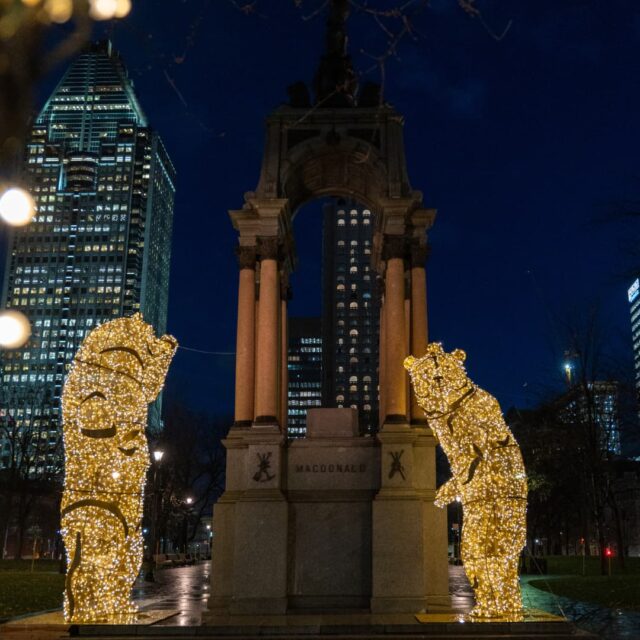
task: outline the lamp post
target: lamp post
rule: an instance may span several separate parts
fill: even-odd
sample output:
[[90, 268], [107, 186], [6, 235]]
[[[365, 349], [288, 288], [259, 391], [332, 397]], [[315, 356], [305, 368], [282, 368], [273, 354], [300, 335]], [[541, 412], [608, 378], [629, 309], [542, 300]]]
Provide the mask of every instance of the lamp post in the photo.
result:
[[194, 501], [192, 497], [188, 496], [184, 498], [184, 503], [186, 507], [184, 511], [183, 526], [183, 536], [184, 552], [186, 556], [188, 544], [187, 540], [188, 538], [188, 524], [189, 516], [191, 512], [191, 506]]
[[149, 542], [150, 556], [148, 564], [148, 569], [144, 580], [151, 582], [155, 582], [154, 570], [156, 566], [157, 552], [157, 541], [158, 499], [159, 495], [158, 484], [158, 471], [164, 454], [164, 450], [156, 449], [153, 453], [152, 505], [151, 516], [151, 534]]

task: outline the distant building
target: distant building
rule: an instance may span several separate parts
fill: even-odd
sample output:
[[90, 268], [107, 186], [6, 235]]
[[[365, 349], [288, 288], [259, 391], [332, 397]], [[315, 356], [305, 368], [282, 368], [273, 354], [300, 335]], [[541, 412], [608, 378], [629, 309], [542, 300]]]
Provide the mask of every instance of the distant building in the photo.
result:
[[636, 386], [638, 399], [640, 400], [640, 279], [636, 278], [632, 285], [628, 288], [628, 299], [630, 306], [632, 338], [634, 357]]
[[[32, 424], [54, 444], [59, 438], [60, 400], [64, 378], [72, 359], [86, 333], [107, 320], [140, 311], [160, 335], [166, 328], [175, 171], [159, 136], [149, 126], [121, 60], [107, 41], [90, 46], [71, 64], [34, 123], [26, 148], [25, 173], [38, 209], [32, 224], [15, 230], [10, 240], [1, 306], [21, 310], [31, 321], [34, 335], [24, 348], [2, 354], [2, 386], [12, 392], [0, 398], [0, 418]], [[0, 441], [0, 468], [7, 450]], [[150, 412], [150, 420], [158, 420], [158, 410]]]
[[322, 403], [322, 350], [321, 318], [289, 318], [288, 372], [289, 376], [288, 391], [288, 422], [287, 429], [289, 437], [304, 437], [306, 432], [306, 415], [309, 408], [320, 407]]
[[601, 435], [604, 448], [609, 452], [616, 455], [621, 455], [620, 427], [620, 421], [618, 401], [618, 383], [614, 381], [595, 381], [588, 384], [586, 389], [580, 385], [575, 385], [559, 400], [564, 406], [564, 415], [568, 424], [585, 424], [594, 423], [598, 428]]
[[360, 430], [364, 433], [375, 433], [378, 428], [378, 350], [380, 305], [375, 276], [370, 267], [373, 235], [373, 214], [369, 209], [355, 202], [339, 199], [324, 206], [323, 231], [323, 316], [322, 335], [324, 348], [323, 355], [323, 407], [353, 407], [358, 409]]

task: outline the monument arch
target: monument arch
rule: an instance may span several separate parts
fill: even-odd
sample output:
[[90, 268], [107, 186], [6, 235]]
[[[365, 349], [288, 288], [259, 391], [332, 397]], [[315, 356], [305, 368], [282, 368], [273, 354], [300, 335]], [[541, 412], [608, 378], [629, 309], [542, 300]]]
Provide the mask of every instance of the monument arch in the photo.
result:
[[[373, 612], [435, 610], [448, 608], [446, 512], [435, 508], [435, 439], [410, 391], [403, 361], [408, 353], [423, 354], [427, 345], [426, 262], [428, 251], [427, 234], [436, 212], [423, 206], [422, 194], [410, 186], [405, 162], [402, 118], [391, 106], [379, 104], [379, 90], [368, 85], [358, 95], [346, 46], [345, 26], [349, 3], [345, 0], [333, 0], [329, 14], [326, 51], [316, 76], [314, 104], [301, 82], [290, 88], [290, 104], [279, 107], [268, 119], [264, 154], [257, 188], [245, 194], [243, 208], [229, 212], [238, 236], [239, 286], [237, 332], [235, 422], [225, 442], [228, 454], [226, 491], [215, 507], [211, 613], [283, 613], [295, 609], [365, 608]], [[297, 261], [291, 222], [297, 210], [309, 200], [329, 195], [351, 198], [369, 207], [374, 217], [372, 265], [382, 285], [379, 379], [380, 429], [375, 438], [360, 437], [351, 409], [325, 409], [308, 416], [308, 438], [287, 442], [287, 308], [290, 275]]]

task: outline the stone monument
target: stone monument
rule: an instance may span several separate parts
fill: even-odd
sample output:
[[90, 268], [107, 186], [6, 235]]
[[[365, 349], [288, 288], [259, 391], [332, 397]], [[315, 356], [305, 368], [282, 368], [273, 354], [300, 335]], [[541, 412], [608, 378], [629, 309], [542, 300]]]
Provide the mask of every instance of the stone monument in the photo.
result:
[[[257, 190], [246, 194], [244, 208], [229, 212], [239, 236], [239, 284], [237, 336], [235, 422], [224, 443], [227, 449], [226, 491], [215, 506], [210, 614], [282, 614], [297, 610], [360, 609], [371, 612], [438, 611], [449, 607], [446, 514], [435, 507], [435, 439], [410, 390], [403, 360], [410, 352], [421, 356], [427, 343], [426, 262], [428, 253], [427, 234], [436, 213], [422, 206], [422, 194], [410, 187], [404, 156], [402, 116], [380, 99], [380, 87], [366, 84], [359, 92], [346, 47], [345, 23], [348, 15], [349, 0], [333, 0], [329, 14], [326, 50], [316, 75], [314, 104], [303, 82], [290, 87], [290, 104], [279, 107], [267, 121], [266, 146]], [[376, 437], [360, 437], [353, 409], [325, 409], [309, 412], [306, 439], [287, 442], [287, 323], [288, 277], [296, 262], [291, 216], [307, 201], [325, 195], [348, 197], [367, 205], [376, 219], [371, 263], [383, 287], [380, 329], [380, 430]]]

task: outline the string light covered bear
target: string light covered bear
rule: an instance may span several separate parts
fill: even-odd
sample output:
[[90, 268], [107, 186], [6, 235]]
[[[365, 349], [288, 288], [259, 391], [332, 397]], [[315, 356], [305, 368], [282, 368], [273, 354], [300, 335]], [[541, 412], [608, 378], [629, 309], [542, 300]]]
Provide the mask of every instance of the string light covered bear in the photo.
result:
[[437, 490], [435, 504], [442, 507], [454, 501], [461, 501], [463, 510], [463, 528], [461, 536], [461, 555], [467, 575], [475, 593], [476, 605], [471, 613], [472, 617], [517, 619], [523, 610], [518, 575], [519, 555], [525, 543], [527, 486], [524, 465], [519, 447], [503, 418], [498, 402], [493, 396], [478, 387], [468, 378], [464, 365], [466, 354], [459, 349], [447, 354], [439, 343], [430, 343], [422, 358], [407, 357], [404, 364], [410, 375], [417, 399], [450, 462], [452, 478]]
[[153, 329], [138, 313], [131, 317], [115, 319], [96, 328], [87, 335], [76, 355], [64, 387], [62, 403], [65, 462], [65, 480], [61, 508], [63, 541], [66, 549], [68, 564], [64, 596], [64, 617], [67, 622], [133, 622], [137, 610], [131, 599], [131, 589], [141, 567], [143, 552], [142, 522], [144, 485], [149, 463], [149, 451], [145, 433], [148, 406], [160, 393], [171, 361], [177, 348], [177, 342], [170, 336], [156, 337]]

